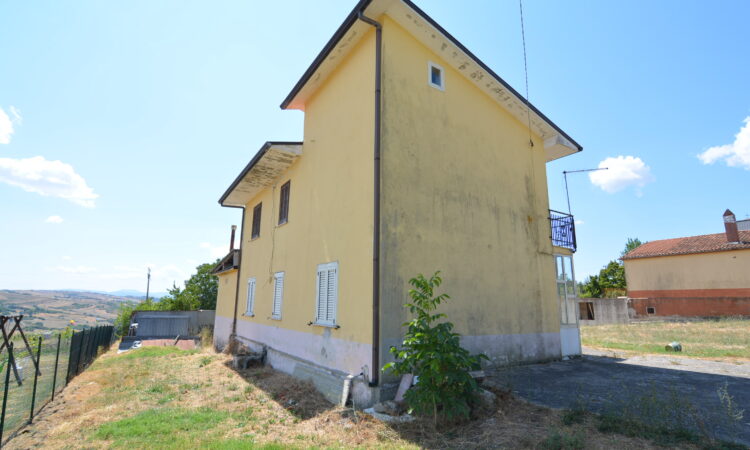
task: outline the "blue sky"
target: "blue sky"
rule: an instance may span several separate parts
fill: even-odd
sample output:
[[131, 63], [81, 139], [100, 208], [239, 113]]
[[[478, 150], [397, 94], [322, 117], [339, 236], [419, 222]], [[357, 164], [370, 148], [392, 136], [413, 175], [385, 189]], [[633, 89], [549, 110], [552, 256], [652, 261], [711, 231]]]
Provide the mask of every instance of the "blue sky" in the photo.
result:
[[[281, 110], [277, 107], [352, 7], [355, 2], [143, 1], [119, 2], [72, 1], [0, 2], [0, 289], [145, 289], [145, 267], [154, 267], [153, 290], [160, 291], [187, 278], [195, 266], [227, 252], [229, 226], [240, 222], [240, 211], [218, 207], [217, 199], [265, 140], [302, 140], [302, 112]], [[746, 24], [750, 3], [681, 1], [617, 2], [525, 0], [524, 7], [531, 101], [585, 147], [583, 152], [547, 165], [551, 208], [566, 210], [562, 171], [611, 166], [592, 180], [586, 173], [569, 176], [572, 209], [578, 221], [577, 275], [580, 280], [617, 256], [629, 236], [647, 240], [721, 232], [723, 211], [730, 207], [740, 219], [750, 216], [750, 126], [743, 121], [750, 116], [750, 65]], [[417, 0], [417, 4], [518, 90], [523, 91], [523, 64], [518, 3], [513, 1]]]

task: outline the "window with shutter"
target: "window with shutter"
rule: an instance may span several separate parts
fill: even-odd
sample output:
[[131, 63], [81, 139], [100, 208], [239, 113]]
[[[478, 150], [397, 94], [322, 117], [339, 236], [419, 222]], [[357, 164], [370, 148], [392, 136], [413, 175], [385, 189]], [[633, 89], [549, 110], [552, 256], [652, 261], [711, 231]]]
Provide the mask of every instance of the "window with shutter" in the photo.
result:
[[255, 292], [256, 278], [249, 278], [247, 284], [247, 300], [245, 316], [254, 316], [254, 302]]
[[259, 237], [260, 233], [261, 216], [262, 208], [262, 203], [260, 203], [254, 207], [253, 212], [251, 238], [252, 239]]
[[336, 326], [336, 320], [337, 299], [338, 277], [338, 263], [334, 263], [322, 264], [318, 266], [317, 277], [316, 310], [315, 324], [330, 326]]
[[272, 314], [271, 318], [279, 320], [281, 319], [281, 311], [283, 295], [284, 276], [284, 272], [277, 272], [274, 276], [273, 303], [272, 310]]
[[288, 222], [289, 207], [290, 187], [290, 181], [288, 181], [282, 185], [280, 195], [280, 203], [279, 218], [278, 225], [284, 224]]

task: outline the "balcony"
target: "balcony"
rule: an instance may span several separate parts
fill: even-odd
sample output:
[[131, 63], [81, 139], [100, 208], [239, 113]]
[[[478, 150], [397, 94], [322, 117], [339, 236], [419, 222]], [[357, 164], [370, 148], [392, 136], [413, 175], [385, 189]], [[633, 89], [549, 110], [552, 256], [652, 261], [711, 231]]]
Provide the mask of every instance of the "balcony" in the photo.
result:
[[567, 248], [574, 252], [576, 251], [576, 239], [574, 218], [572, 215], [553, 210], [549, 210], [549, 217], [551, 228], [551, 235], [552, 245], [560, 247]]

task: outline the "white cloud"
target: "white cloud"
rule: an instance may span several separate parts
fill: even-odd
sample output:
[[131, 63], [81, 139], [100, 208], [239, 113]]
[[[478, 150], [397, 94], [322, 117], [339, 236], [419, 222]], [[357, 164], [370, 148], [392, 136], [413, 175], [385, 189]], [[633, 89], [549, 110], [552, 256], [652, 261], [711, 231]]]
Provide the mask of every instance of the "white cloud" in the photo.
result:
[[207, 242], [199, 243], [199, 247], [208, 250], [210, 257], [214, 259], [223, 257], [229, 253], [229, 249], [228, 246], [224, 245], [215, 246]]
[[41, 195], [63, 198], [85, 207], [95, 207], [95, 199], [99, 197], [80, 175], [76, 173], [71, 165], [58, 161], [50, 161], [41, 156], [23, 159], [0, 158], [0, 181]]
[[51, 223], [58, 224], [63, 222], [64, 220], [62, 217], [55, 215], [51, 216], [50, 216], [44, 221], [47, 223]]
[[582, 225], [586, 223], [582, 220], [575, 220], [575, 225]]
[[[10, 144], [11, 136], [14, 132], [13, 123], [10, 118], [1, 107], [0, 110], [0, 144]], [[15, 109], [11, 107], [11, 113], [14, 113]]]
[[66, 261], [72, 260], [72, 257], [70, 256], [62, 256], [62, 259]]
[[703, 164], [712, 164], [723, 159], [727, 166], [732, 167], [741, 167], [750, 171], [750, 117], [746, 117], [743, 121], [744, 125], [736, 135], [733, 143], [725, 145], [711, 147], [697, 156], [701, 160]]
[[98, 269], [93, 267], [78, 265], [80, 266], [59, 266], [55, 267], [55, 270], [62, 272], [74, 274], [84, 274], [94, 272]]
[[598, 168], [608, 168], [608, 170], [602, 170], [591, 172], [589, 175], [590, 180], [594, 185], [599, 187], [607, 193], [614, 193], [631, 186], [636, 188], [640, 196], [640, 189], [654, 180], [650, 167], [645, 164], [641, 158], [632, 156], [620, 156], [614, 157], [609, 157], [600, 162]]

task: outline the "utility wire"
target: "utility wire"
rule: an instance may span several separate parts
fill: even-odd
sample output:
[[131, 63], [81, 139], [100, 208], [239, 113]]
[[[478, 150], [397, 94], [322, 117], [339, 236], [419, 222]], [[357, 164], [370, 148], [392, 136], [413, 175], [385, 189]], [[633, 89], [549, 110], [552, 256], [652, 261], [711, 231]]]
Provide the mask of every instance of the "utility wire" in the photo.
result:
[[529, 93], [528, 78], [528, 73], [527, 56], [525, 38], [525, 32], [523, 14], [523, 9], [522, 0], [519, 0], [520, 18], [521, 22], [522, 40], [524, 61], [525, 79], [526, 99], [527, 113], [529, 136], [529, 143], [532, 148], [534, 145], [532, 138], [531, 128], [530, 111]]

